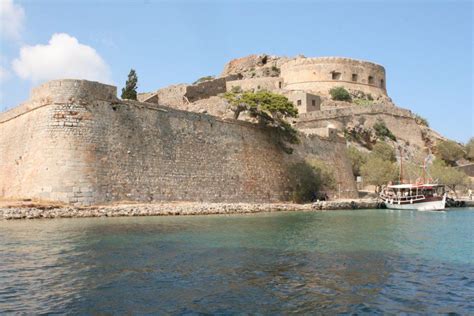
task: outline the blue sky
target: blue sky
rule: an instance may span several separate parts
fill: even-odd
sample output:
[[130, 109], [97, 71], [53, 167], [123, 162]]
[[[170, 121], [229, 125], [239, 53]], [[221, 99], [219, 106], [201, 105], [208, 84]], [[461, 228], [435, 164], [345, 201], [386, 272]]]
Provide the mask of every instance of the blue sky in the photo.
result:
[[[193, 81], [202, 76], [219, 74], [226, 62], [233, 58], [262, 53], [290, 56], [301, 54], [308, 56], [341, 56], [369, 60], [384, 65], [386, 69], [388, 93], [399, 106], [410, 109], [428, 119], [433, 128], [448, 137], [464, 143], [474, 135], [473, 89], [473, 2], [469, 1], [236, 1], [101, 1], [97, 0], [71, 1], [52, 0], [38, 1], [0, 0], [1, 7], [0, 78], [0, 111], [12, 107], [27, 99], [31, 87], [47, 79], [70, 75], [67, 71], [100, 79], [122, 87], [130, 68], [136, 69], [139, 80], [139, 92], [150, 91], [171, 84]], [[64, 33], [51, 41], [53, 34]]]

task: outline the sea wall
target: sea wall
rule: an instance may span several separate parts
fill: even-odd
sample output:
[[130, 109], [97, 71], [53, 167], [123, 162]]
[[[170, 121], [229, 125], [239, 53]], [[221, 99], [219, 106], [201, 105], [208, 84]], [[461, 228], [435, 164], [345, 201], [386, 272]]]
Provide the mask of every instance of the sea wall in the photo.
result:
[[0, 114], [0, 197], [15, 198], [36, 198], [66, 202], [77, 205], [86, 205], [128, 200], [145, 202], [162, 201], [247, 202], [274, 202], [288, 200], [288, 167], [305, 156], [306, 149], [312, 155], [318, 155], [335, 164], [338, 176], [347, 188], [354, 180], [341, 177], [341, 167], [335, 159], [343, 161], [342, 152], [345, 144], [317, 138], [304, 140], [300, 148], [292, 155], [285, 154], [276, 143], [272, 134], [250, 123], [232, 120], [227, 121], [208, 115], [183, 111], [147, 103], [96, 100], [91, 102], [87, 93], [83, 98], [77, 97], [66, 102], [53, 95], [42, 98], [43, 102], [54, 100], [49, 103], [26, 103], [20, 107], [22, 111], [14, 110]]

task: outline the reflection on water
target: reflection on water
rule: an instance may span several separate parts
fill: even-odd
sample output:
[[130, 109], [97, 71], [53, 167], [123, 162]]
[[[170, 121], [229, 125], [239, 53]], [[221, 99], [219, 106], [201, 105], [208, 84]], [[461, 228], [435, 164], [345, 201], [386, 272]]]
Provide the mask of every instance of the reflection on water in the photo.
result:
[[401, 312], [446, 313], [453, 312], [464, 314], [474, 313], [474, 210], [442, 213], [374, 211], [262, 214], [245, 216], [166, 217], [43, 220], [8, 222], [0, 222], [0, 312], [49, 313], [232, 313], [242, 312], [261, 313], [348, 313]]

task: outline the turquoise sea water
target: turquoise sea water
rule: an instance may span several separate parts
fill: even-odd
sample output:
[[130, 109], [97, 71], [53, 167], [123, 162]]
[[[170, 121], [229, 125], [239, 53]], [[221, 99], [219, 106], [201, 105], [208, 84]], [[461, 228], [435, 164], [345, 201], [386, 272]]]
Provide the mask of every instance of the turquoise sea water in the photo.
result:
[[311, 313], [333, 314], [338, 313], [445, 313], [474, 314], [474, 209], [461, 209], [442, 213], [380, 210], [278, 213], [226, 216], [111, 218], [0, 221], [0, 313], [135, 314], [257, 313], [268, 314]]

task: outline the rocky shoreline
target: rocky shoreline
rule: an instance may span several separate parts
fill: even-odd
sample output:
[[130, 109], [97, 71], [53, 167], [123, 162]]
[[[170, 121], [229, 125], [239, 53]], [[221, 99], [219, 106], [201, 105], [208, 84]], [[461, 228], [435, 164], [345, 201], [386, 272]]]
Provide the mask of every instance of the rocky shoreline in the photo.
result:
[[374, 209], [378, 207], [378, 202], [374, 199], [369, 200], [350, 200], [324, 201], [308, 204], [278, 203], [262, 203], [258, 204], [242, 203], [192, 203], [188, 202], [168, 203], [142, 204], [124, 204], [86, 207], [58, 206], [50, 206], [46, 205], [40, 206], [22, 206], [0, 207], [0, 220], [58, 218], [110, 217], [142, 216], [197, 215], [208, 215], [221, 214], [225, 215], [238, 214], [244, 214], [268, 212], [311, 211], [348, 210], [349, 209]]

